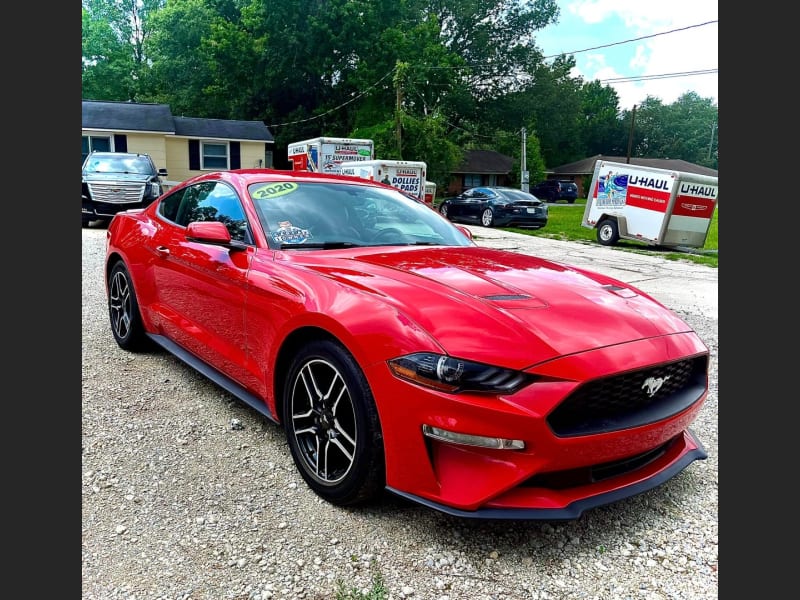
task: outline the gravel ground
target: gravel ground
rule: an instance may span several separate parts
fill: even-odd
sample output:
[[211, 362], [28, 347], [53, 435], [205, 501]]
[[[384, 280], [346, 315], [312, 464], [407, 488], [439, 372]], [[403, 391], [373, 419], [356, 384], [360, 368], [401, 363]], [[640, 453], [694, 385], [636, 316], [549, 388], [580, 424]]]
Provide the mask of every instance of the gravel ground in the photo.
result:
[[709, 454], [660, 487], [620, 503], [591, 510], [574, 522], [466, 521], [408, 503], [388, 493], [380, 505], [364, 509], [339, 509], [320, 500], [303, 482], [293, 464], [281, 429], [163, 351], [138, 356], [118, 349], [109, 331], [102, 276], [105, 228], [83, 229], [82, 319], [82, 599], [244, 600], [336, 598], [339, 587], [366, 593], [380, 576], [390, 598], [445, 600], [556, 599], [716, 599], [718, 595], [718, 312], [675, 309], [694, 327], [712, 350], [711, 390], [694, 428]]

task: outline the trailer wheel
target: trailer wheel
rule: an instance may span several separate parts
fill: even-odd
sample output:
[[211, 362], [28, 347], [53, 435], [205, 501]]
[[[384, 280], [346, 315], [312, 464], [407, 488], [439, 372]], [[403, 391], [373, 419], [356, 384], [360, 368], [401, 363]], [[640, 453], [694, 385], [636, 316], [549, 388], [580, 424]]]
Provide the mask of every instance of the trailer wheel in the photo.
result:
[[613, 219], [604, 219], [597, 225], [597, 239], [600, 244], [607, 246], [615, 245], [619, 239], [618, 227], [617, 222]]

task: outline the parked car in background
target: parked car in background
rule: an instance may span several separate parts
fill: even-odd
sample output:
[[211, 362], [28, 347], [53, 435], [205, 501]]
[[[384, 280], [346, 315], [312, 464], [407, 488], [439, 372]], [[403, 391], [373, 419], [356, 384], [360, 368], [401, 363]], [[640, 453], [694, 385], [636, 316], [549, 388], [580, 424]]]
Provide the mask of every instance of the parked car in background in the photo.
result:
[[108, 221], [118, 212], [129, 209], [146, 207], [163, 193], [161, 177], [167, 177], [167, 169], [157, 169], [151, 157], [143, 153], [103, 152], [90, 152], [82, 164], [82, 224], [85, 228], [91, 221], [102, 220]]
[[544, 227], [548, 221], [548, 206], [533, 194], [509, 187], [475, 187], [467, 190], [456, 196], [444, 199], [439, 206], [439, 212], [452, 221], [477, 223], [486, 227], [518, 225], [519, 226]]
[[385, 490], [425, 506], [459, 517], [550, 520], [575, 519], [588, 509], [636, 495], [661, 484], [708, 454], [690, 429], [708, 394], [709, 349], [678, 315], [642, 291], [604, 275], [512, 251], [477, 246], [466, 227], [456, 225], [398, 189], [372, 181], [312, 172], [245, 169], [205, 173], [177, 185], [143, 210], [120, 212], [109, 223], [104, 270], [110, 330], [117, 345], [127, 351], [145, 351], [151, 344], [165, 349], [283, 429], [291, 456], [305, 483], [324, 500], [343, 507], [377, 501]]
[[571, 181], [560, 181], [560, 193], [558, 199], [566, 200], [570, 204], [574, 203], [577, 198], [578, 194], [578, 189], [577, 184]]
[[550, 179], [539, 182], [530, 187], [530, 192], [541, 199], [550, 202], [554, 202], [559, 199], [561, 192], [561, 183], [557, 180]]

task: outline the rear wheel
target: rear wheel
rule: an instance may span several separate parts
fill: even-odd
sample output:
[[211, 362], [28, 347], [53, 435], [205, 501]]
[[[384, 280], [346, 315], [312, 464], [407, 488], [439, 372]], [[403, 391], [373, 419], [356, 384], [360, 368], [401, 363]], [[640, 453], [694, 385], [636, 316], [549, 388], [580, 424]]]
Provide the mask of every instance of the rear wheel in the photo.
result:
[[138, 303], [130, 275], [123, 262], [119, 261], [114, 265], [109, 276], [108, 293], [108, 304], [111, 329], [116, 342], [121, 348], [131, 351], [139, 351], [147, 349], [149, 345], [149, 339], [146, 335], [139, 309]]
[[292, 457], [302, 477], [313, 491], [330, 503], [343, 506], [365, 503], [376, 498], [385, 487], [385, 473], [382, 434], [376, 406], [367, 381], [354, 359], [341, 345], [329, 340], [321, 340], [306, 344], [293, 360], [288, 372], [283, 401], [283, 423]]
[[446, 218], [450, 218], [448, 216], [448, 206], [446, 203], [442, 203], [439, 208], [439, 210], [440, 214]]
[[615, 245], [619, 239], [618, 226], [616, 221], [612, 219], [605, 219], [599, 223], [597, 227], [597, 239], [600, 244], [608, 246]]
[[493, 225], [494, 221], [493, 211], [489, 208], [485, 208], [481, 214], [481, 224], [486, 227], [490, 227]]

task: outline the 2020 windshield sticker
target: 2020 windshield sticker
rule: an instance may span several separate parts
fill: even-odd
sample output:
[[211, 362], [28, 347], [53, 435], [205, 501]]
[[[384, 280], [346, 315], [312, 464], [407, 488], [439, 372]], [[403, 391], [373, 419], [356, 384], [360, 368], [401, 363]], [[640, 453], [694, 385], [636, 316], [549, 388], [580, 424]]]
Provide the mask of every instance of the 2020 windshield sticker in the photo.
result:
[[278, 244], [301, 244], [312, 238], [312, 234], [307, 229], [303, 229], [292, 225], [290, 221], [281, 221], [278, 225], [278, 229], [270, 233], [272, 240]]
[[252, 198], [258, 200], [272, 198], [285, 195], [293, 192], [298, 189], [298, 184], [291, 182], [278, 182], [274, 183], [268, 183], [253, 190], [251, 193]]

